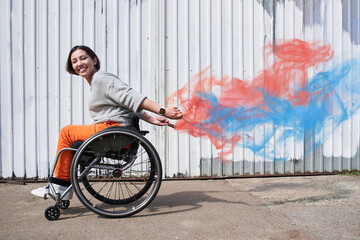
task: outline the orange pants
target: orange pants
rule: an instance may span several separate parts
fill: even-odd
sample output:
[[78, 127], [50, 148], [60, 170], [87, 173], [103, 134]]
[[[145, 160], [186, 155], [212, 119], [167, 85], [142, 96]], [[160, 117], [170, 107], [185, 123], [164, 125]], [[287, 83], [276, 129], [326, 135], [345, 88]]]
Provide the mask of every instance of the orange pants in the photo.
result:
[[[59, 137], [58, 143], [57, 152], [64, 148], [70, 148], [75, 141], [80, 140], [85, 140], [94, 134], [103, 130], [106, 128], [113, 126], [121, 126], [117, 123], [111, 122], [103, 122], [98, 124], [90, 125], [69, 125], [62, 128]], [[71, 164], [73, 159], [74, 153], [73, 151], [64, 151], [59, 157], [55, 170], [55, 177], [63, 180], [70, 181], [70, 174]]]

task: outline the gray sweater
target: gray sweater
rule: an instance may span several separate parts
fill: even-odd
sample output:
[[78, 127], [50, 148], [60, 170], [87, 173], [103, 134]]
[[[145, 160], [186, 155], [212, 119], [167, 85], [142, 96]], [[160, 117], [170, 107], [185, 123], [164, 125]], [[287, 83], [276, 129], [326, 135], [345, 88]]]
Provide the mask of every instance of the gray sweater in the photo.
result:
[[99, 71], [93, 75], [91, 83], [91, 97], [88, 105], [91, 118], [97, 123], [108, 121], [116, 122], [122, 125], [129, 126], [131, 123], [131, 116], [135, 113], [140, 119], [144, 112], [139, 109], [140, 105], [146, 97], [134, 90], [116, 76], [107, 72]]

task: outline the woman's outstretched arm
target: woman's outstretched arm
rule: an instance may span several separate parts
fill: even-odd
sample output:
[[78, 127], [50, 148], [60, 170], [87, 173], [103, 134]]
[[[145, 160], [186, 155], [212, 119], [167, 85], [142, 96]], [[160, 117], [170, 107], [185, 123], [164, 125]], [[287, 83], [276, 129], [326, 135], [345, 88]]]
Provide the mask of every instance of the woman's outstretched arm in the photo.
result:
[[[154, 113], [159, 114], [159, 113], [161, 106], [158, 104], [147, 98], [140, 104], [140, 108], [146, 110], [150, 111]], [[164, 112], [163, 116], [171, 119], [181, 119], [183, 115], [181, 111], [176, 107], [166, 107], [165, 110], [165, 114]], [[143, 120], [147, 121], [144, 119], [143, 119]]]

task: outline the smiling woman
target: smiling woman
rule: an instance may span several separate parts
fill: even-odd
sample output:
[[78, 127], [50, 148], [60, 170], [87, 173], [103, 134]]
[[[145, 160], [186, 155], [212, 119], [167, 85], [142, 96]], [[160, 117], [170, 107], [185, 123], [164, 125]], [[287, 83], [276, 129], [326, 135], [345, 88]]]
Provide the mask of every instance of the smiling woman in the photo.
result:
[[69, 54], [66, 65], [66, 70], [71, 74], [73, 74], [81, 76], [85, 78], [88, 82], [90, 85], [93, 74], [100, 69], [100, 63], [99, 59], [95, 53], [88, 47], [87, 46], [79, 45], [81, 46], [76, 46], [72, 48]]
[[[160, 126], [165, 126], [169, 123], [165, 118], [176, 119], [182, 118], [182, 112], [175, 107], [170, 107], [164, 108], [152, 101], [142, 94], [136, 91], [127, 85], [120, 79], [116, 76], [110, 73], [100, 71], [100, 61], [96, 54], [87, 46], [74, 46], [69, 53], [66, 65], [66, 70], [71, 74], [78, 75], [86, 79], [91, 87], [91, 94], [89, 102], [89, 112], [95, 124], [89, 125], [69, 125], [62, 128], [60, 133], [57, 150], [58, 154], [62, 149], [71, 147], [75, 141], [85, 140], [94, 134], [112, 126], [134, 126], [134, 115], [143, 120], [149, 123]], [[70, 184], [70, 169], [74, 153], [71, 151], [65, 151], [61, 153], [55, 168], [55, 178], [49, 179], [53, 184], [56, 191], [62, 194]], [[50, 190], [46, 187], [33, 190], [31, 193], [42, 198]], [[143, 110], [147, 110], [162, 116], [154, 117]], [[62, 200], [67, 200], [71, 198], [72, 194], [70, 191]]]

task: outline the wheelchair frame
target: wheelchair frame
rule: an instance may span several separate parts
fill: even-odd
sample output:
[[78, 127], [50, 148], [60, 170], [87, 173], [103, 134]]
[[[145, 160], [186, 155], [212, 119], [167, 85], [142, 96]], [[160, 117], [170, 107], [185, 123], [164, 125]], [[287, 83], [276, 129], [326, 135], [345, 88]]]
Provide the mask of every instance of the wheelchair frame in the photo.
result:
[[[49, 196], [55, 201], [55, 205], [48, 207], [45, 211], [45, 216], [49, 221], [56, 220], [60, 217], [60, 209], [67, 209], [70, 204], [70, 200], [63, 200], [68, 193], [73, 189], [75, 194], [83, 205], [93, 212], [101, 216], [108, 217], [128, 217], [141, 211], [149, 205], [155, 198], [160, 188], [162, 179], [162, 168], [160, 158], [154, 146], [144, 137], [148, 132], [129, 127], [114, 126], [106, 129], [93, 135], [84, 141], [78, 148], [74, 147], [61, 149], [57, 155], [47, 185], [49, 189]], [[67, 188], [63, 194], [57, 193], [51, 180], [54, 175], [56, 165], [60, 155], [65, 151], [75, 151], [71, 167], [71, 184]]]

